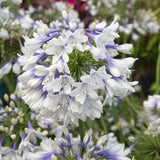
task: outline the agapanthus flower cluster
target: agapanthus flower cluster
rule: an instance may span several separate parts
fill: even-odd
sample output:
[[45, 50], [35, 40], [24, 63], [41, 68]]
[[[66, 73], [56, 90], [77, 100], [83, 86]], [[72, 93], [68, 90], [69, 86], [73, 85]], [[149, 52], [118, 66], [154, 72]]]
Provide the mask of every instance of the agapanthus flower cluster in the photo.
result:
[[[2, 53], [1, 56], [1, 62], [4, 66], [0, 65], [1, 69], [0, 70], [0, 79], [6, 74], [8, 74], [12, 68], [14, 73], [19, 74], [21, 73], [21, 69], [19, 65], [19, 59], [18, 61], [19, 56], [15, 55], [19, 52], [19, 47], [21, 47], [22, 43], [21, 41], [23, 37], [23, 35], [32, 36], [33, 32], [34, 29], [35, 31], [40, 22], [37, 22], [33, 19], [39, 19], [40, 16], [41, 18], [44, 10], [43, 9], [40, 5], [38, 8], [35, 8], [31, 5], [29, 5], [27, 10], [24, 9], [19, 6], [16, 6], [18, 5], [18, 1], [13, 1], [13, 3], [17, 4], [14, 9], [11, 2], [11, 6], [5, 7], [3, 7], [0, 11], [0, 44], [4, 46], [0, 48]], [[80, 20], [78, 17], [78, 12], [76, 12], [73, 8], [66, 5], [66, 3], [62, 2], [56, 2], [50, 7], [49, 11], [45, 10], [52, 13], [49, 13], [55, 15], [51, 18], [51, 14], [47, 19], [46, 17], [45, 22], [48, 22], [48, 18], [49, 19], [55, 19], [54, 16], [56, 16], [56, 12], [57, 10], [61, 12], [62, 12], [62, 8], [68, 10], [68, 18], [72, 23], [69, 24], [74, 27], [74, 22], [80, 22], [77, 24], [80, 26], [84, 26], [84, 25]], [[58, 27], [62, 25], [59, 21], [51, 21], [50, 25], [54, 27]], [[1, 1], [0, 4], [2, 3], [2, 6], [5, 6], [8, 1]], [[4, 63], [6, 62], [6, 58], [4, 57], [12, 57], [8, 63]], [[11, 51], [7, 51], [9, 50], [7, 49], [13, 47], [17, 49]], [[18, 48], [18, 49], [13, 45], [15, 44], [15, 42]], [[45, 12], [46, 16], [48, 16], [47, 12], [46, 14]], [[19, 3], [20, 5], [20, 0]]]
[[29, 120], [28, 122], [28, 129], [26, 137], [25, 136], [23, 133], [21, 133], [19, 138], [21, 138], [21, 140], [19, 146], [15, 143], [11, 146], [9, 147], [3, 146], [4, 140], [4, 138], [1, 138], [0, 141], [0, 158], [3, 160], [10, 159], [15, 160], [19, 160], [28, 159], [27, 153], [30, 151], [32, 151], [33, 148], [37, 142], [38, 138], [41, 139], [43, 139], [45, 136], [40, 132], [35, 130], [32, 126]]
[[[130, 11], [130, 10], [126, 13], [127, 15], [126, 19], [124, 24], [120, 26], [119, 31], [128, 34], [132, 34], [132, 36], [133, 40], [137, 40], [139, 37], [139, 35], [156, 34], [159, 32], [160, 26], [160, 25], [155, 14], [151, 9], [147, 10], [143, 9], [143, 10], [141, 9], [137, 11], [136, 14], [133, 15], [133, 11]], [[130, 20], [131, 22], [133, 18], [133, 22], [131, 24]]]
[[6, 2], [13, 4], [20, 5], [18, 4], [22, 3], [22, 0], [1, 0], [0, 3], [0, 27], [6, 24], [9, 19], [13, 16], [13, 14], [10, 10], [10, 8], [8, 5], [4, 6], [6, 5], [2, 5]]
[[117, 5], [118, 3], [119, 2], [123, 0], [102, 0], [101, 4], [102, 2], [105, 6], [106, 7], [110, 8]]
[[143, 103], [144, 108], [147, 114], [149, 119], [152, 121], [153, 121], [159, 118], [160, 114], [160, 95], [155, 95], [151, 96], [151, 95], [147, 97], [149, 98], [145, 101]]
[[[55, 159], [53, 160], [62, 159], [69, 159], [86, 160], [90, 159], [94, 160], [103, 159], [113, 160], [111, 159], [122, 160], [129, 160], [131, 159], [126, 156], [130, 153], [130, 149], [125, 149], [125, 148], [124, 144], [120, 144], [117, 140], [113, 133], [112, 133], [99, 137], [96, 143], [92, 140], [92, 130], [89, 130], [86, 134], [82, 142], [79, 137], [73, 137], [73, 135], [66, 130], [64, 130], [64, 132], [62, 136], [61, 137], [57, 136], [53, 141], [51, 138], [43, 137], [42, 136], [37, 134], [36, 136], [37, 136], [42, 139], [41, 140], [40, 146], [36, 146], [32, 147], [28, 145], [27, 147], [26, 145], [27, 150], [24, 151], [23, 155], [25, 155], [28, 160], [32, 159], [33, 160], [40, 159], [38, 160]], [[29, 140], [34, 138], [32, 137], [28, 138], [28, 135], [25, 139], [25, 141], [29, 144], [32, 142]]]
[[[119, 37], [118, 33], [116, 31], [118, 27], [118, 22], [114, 21], [107, 27], [105, 22], [97, 24], [93, 24], [93, 27], [85, 29], [80, 27], [78, 22], [73, 23], [69, 21], [67, 12], [62, 10], [62, 13], [64, 20], [58, 28], [51, 28], [42, 22], [38, 22], [37, 32], [33, 32], [34, 38], [25, 37], [24, 47], [22, 49], [23, 55], [20, 54], [19, 61], [23, 68], [24, 73], [19, 76], [19, 89], [23, 91], [23, 99], [29, 105], [31, 109], [41, 114], [59, 121], [62, 121], [66, 124], [72, 123], [77, 124], [79, 119], [85, 121], [86, 117], [93, 119], [100, 118], [103, 109], [103, 105], [108, 104], [112, 105], [112, 102], [118, 98], [122, 98], [135, 91], [133, 87], [138, 82], [129, 82], [128, 79], [131, 72], [130, 68], [132, 66], [136, 59], [130, 57], [121, 59], [113, 58], [121, 52], [128, 54], [133, 45], [129, 44], [123, 44], [121, 45], [115, 44], [114, 40]], [[105, 93], [104, 98], [98, 94], [98, 91], [102, 91]]]
[[110, 9], [114, 10], [114, 7], [116, 7], [120, 1], [123, 1], [121, 0], [102, 0], [98, 1], [90, 0], [82, 0], [85, 2], [84, 5], [84, 9], [88, 11], [88, 13], [89, 11], [91, 15], [94, 16], [98, 14], [98, 10], [102, 7], [105, 7], [106, 9]]
[[[137, 25], [137, 29], [138, 28], [142, 28], [143, 31], [139, 33], [144, 34], [145, 34], [149, 33], [154, 34], [158, 33], [160, 28], [160, 25], [154, 12], [150, 9], [151, 10], [140, 10], [138, 11], [138, 15], [136, 15], [140, 18], [138, 19], [137, 20], [139, 24], [139, 27]], [[137, 24], [135, 24], [136, 27]]]
[[0, 139], [3, 139], [4, 142], [3, 143], [4, 146], [10, 146], [10, 148], [13, 144], [18, 146], [20, 142], [20, 137], [23, 132], [23, 134], [24, 136], [28, 134], [31, 124], [34, 125], [34, 129], [35, 129], [43, 135], [47, 136], [48, 135], [52, 135], [56, 133], [59, 128], [63, 128], [64, 127], [60, 125], [55, 122], [51, 119], [46, 118], [29, 110], [28, 106], [24, 105], [21, 98], [21, 93], [19, 92], [16, 93], [18, 94], [11, 94], [10, 98], [6, 93], [4, 96], [4, 101], [0, 100], [0, 135], [1, 133]]
[[11, 10], [12, 7], [9, 6], [4, 3], [6, 3], [15, 4], [13, 5], [18, 5], [23, 2], [21, 1], [23, 0], [1, 0], [0, 3], [0, 38], [8, 39], [9, 37], [8, 31], [6, 29], [6, 25], [11, 23], [11, 20], [14, 19], [15, 15], [14, 14]]
[[[0, 158], [3, 160], [7, 159], [19, 160], [23, 159], [30, 160], [42, 160], [51, 159], [55, 160], [62, 159], [68, 159], [86, 160], [90, 159], [95, 160], [102, 159], [113, 160], [111, 159], [120, 160], [129, 160], [131, 159], [126, 156], [130, 153], [130, 149], [125, 149], [125, 148], [124, 144], [119, 143], [113, 133], [110, 133], [106, 135], [99, 137], [98, 138], [96, 143], [95, 144], [92, 138], [92, 130], [90, 130], [86, 133], [84, 138], [82, 142], [79, 137], [75, 137], [70, 133], [69, 133], [67, 129], [60, 129], [56, 132], [58, 133], [54, 139], [48, 138], [41, 133], [41, 132], [34, 130], [34, 129], [30, 123], [31, 122], [28, 122], [29, 128], [28, 133], [25, 138], [24, 134], [21, 134], [21, 141], [19, 146], [18, 147], [14, 144], [12, 148], [6, 147], [3, 146], [3, 142], [4, 140], [2, 137], [0, 140]], [[37, 143], [39, 139], [41, 141], [39, 146]]]
[[147, 134], [155, 135], [160, 134], [160, 95], [154, 95], [152, 96], [148, 96], [148, 99], [145, 101], [143, 103], [144, 108], [147, 114], [147, 118], [149, 125], [147, 130], [146, 133]]
[[[28, 9], [26, 11], [24, 4], [20, 5], [22, 2], [22, 0], [3, 0], [5, 1], [0, 1], [0, 5], [4, 6], [3, 7], [2, 10], [0, 7], [0, 38], [5, 40], [6, 39], [12, 40], [15, 39], [19, 38], [20, 39], [23, 35], [27, 35], [32, 34], [31, 30], [34, 30], [34, 28], [36, 24], [34, 19], [39, 19], [39, 17], [42, 17], [43, 11], [43, 7], [41, 6], [35, 8], [31, 5], [32, 4], [28, 5]], [[52, 13], [53, 14], [55, 13], [55, 9], [58, 9], [50, 7], [50, 12], [48, 9], [47, 11]], [[11, 4], [13, 3], [16, 4], [15, 6]], [[48, 16], [47, 12], [46, 14], [45, 12], [46, 16]], [[47, 21], [47, 17], [45, 20]], [[51, 17], [50, 15], [49, 20]], [[9, 2], [13, 2], [11, 3]]]
[[[70, 3], [66, 3], [62, 1], [56, 1], [52, 3], [52, 7], [56, 10], [60, 12], [62, 15], [62, 13], [64, 10], [67, 11], [67, 16], [68, 22], [71, 22], [68, 25], [71, 27], [69, 28], [76, 27], [76, 24], [77, 22], [79, 27], [84, 27], [84, 23], [80, 21], [79, 14], [74, 8], [73, 10], [73, 7]], [[57, 20], [52, 22], [50, 22], [50, 26], [53, 26], [54, 28], [58, 27], [57, 28], [62, 26], [62, 24], [60, 20], [61, 19], [63, 20], [62, 16], [60, 16], [58, 22]]]
[[[11, 24], [12, 27], [16, 27], [16, 26], [18, 27], [19, 25], [19, 30], [22, 32], [26, 32], [30, 30], [30, 29], [34, 27], [34, 21], [31, 17], [31, 12], [32, 14], [35, 10], [31, 8], [29, 8], [31, 9], [26, 11], [23, 9], [19, 9], [18, 11], [18, 15]], [[29, 11], [31, 10], [32, 12]]]

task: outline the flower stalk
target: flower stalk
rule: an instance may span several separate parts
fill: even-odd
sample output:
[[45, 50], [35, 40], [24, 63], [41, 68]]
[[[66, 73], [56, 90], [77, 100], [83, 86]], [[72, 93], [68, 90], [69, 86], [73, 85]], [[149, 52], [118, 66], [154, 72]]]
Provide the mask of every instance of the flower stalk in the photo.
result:
[[85, 134], [85, 125], [83, 121], [81, 120], [79, 120], [79, 127], [80, 137], [81, 141], [83, 141]]
[[155, 94], [159, 94], [160, 90], [160, 43], [158, 49], [159, 51], [157, 60], [156, 73], [156, 89]]

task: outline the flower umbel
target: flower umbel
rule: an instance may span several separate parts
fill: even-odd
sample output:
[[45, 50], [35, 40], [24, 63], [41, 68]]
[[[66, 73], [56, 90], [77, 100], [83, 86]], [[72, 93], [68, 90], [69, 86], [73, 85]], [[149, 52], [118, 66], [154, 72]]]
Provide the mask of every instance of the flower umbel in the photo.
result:
[[[30, 108], [39, 113], [48, 117], [59, 121], [63, 121], [64, 124], [69, 124], [71, 123], [78, 124], [78, 119], [84, 120], [88, 117], [92, 119], [96, 118], [100, 118], [100, 116], [103, 111], [103, 105], [108, 104], [112, 104], [113, 99], [122, 98], [126, 96], [131, 92], [135, 92], [133, 87], [137, 82], [130, 83], [127, 79], [131, 73], [130, 67], [131, 67], [136, 59], [132, 58], [117, 59], [113, 58], [121, 52], [128, 53], [132, 46], [133, 45], [127, 44], [119, 45], [114, 43], [115, 38], [120, 37], [116, 31], [118, 27], [118, 22], [113, 21], [111, 25], [107, 27], [104, 24], [101, 28], [87, 29], [78, 26], [74, 28], [69, 25], [70, 23], [67, 13], [62, 12], [64, 18], [65, 28], [63, 25], [58, 28], [51, 28], [49, 26], [46, 33], [41, 28], [40, 33], [37, 27], [37, 33], [34, 34], [34, 38], [30, 38], [26, 37], [22, 52], [25, 54], [19, 57], [19, 61], [23, 68], [24, 72], [19, 77], [19, 87], [23, 92], [23, 98], [26, 103], [29, 104]], [[99, 89], [101, 91], [105, 91], [105, 98], [103, 102], [103, 97], [98, 94]], [[48, 26], [41, 22], [41, 26]], [[96, 55], [96, 50], [99, 51]]]

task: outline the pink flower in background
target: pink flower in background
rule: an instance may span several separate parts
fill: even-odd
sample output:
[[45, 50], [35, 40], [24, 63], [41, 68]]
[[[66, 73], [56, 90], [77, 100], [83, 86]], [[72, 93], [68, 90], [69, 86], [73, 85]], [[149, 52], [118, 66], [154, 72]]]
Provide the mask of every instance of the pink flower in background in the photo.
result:
[[78, 0], [76, 4], [76, 0], [68, 0], [68, 3], [72, 5], [76, 6], [76, 10], [79, 12], [84, 9], [87, 5], [87, 3], [83, 3], [79, 0]]
[[72, 4], [70, 5], [75, 5], [76, 1], [77, 0], [68, 0], [68, 3]]

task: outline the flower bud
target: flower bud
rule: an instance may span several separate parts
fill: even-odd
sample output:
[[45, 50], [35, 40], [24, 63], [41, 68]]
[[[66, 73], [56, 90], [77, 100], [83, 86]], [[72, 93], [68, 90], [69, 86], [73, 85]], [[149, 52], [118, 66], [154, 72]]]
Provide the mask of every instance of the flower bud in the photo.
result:
[[51, 135], [55, 133], [55, 129], [53, 129], [49, 131], [50, 136]]
[[88, 45], [85, 46], [85, 51], [90, 51], [90, 46]]
[[41, 128], [39, 126], [37, 129], [38, 132], [41, 132]]
[[33, 120], [34, 120], [35, 117], [33, 113], [30, 117], [32, 121]]
[[3, 103], [1, 99], [0, 100], [0, 107], [3, 106]]
[[62, 15], [65, 20], [66, 18], [67, 20], [67, 13], [64, 9], [62, 12]]
[[51, 160], [57, 160], [56, 156], [53, 154], [51, 156]]
[[56, 70], [56, 66], [55, 65], [51, 65], [49, 68], [49, 72], [50, 70], [51, 72]]
[[8, 127], [4, 127], [5, 132], [8, 133], [9, 133], [9, 128]]
[[41, 116], [39, 113], [36, 118], [36, 120], [40, 120]]
[[48, 131], [46, 130], [45, 129], [42, 133], [42, 135], [47, 136], [48, 135]]
[[17, 97], [20, 98], [22, 97], [22, 91], [17, 91]]
[[26, 135], [27, 134], [29, 130], [26, 126], [25, 131]]
[[99, 146], [104, 143], [107, 139], [107, 136], [105, 135], [101, 137], [100, 137], [97, 143], [97, 146]]
[[11, 122], [13, 125], [17, 124], [18, 120], [17, 122], [17, 119], [13, 118], [12, 117]]
[[18, 112], [19, 116], [22, 116], [24, 114], [22, 113], [24, 112], [20, 111]]
[[25, 120], [21, 117], [19, 120], [20, 123], [23, 123], [24, 121]]
[[15, 107], [15, 103], [12, 101], [10, 101], [10, 105], [9, 103], [10, 107], [14, 108]]
[[5, 94], [4, 97], [5, 101], [8, 102], [9, 102], [9, 98], [8, 94]]
[[0, 127], [0, 131], [4, 131], [4, 126], [2, 124]]
[[7, 104], [5, 107], [6, 112], [7, 111], [9, 110], [9, 106]]
[[11, 140], [15, 140], [17, 136], [15, 135], [17, 134], [13, 134], [9, 136], [13, 139]]

